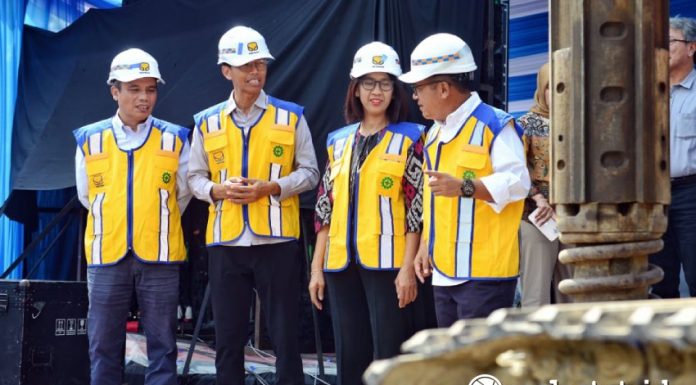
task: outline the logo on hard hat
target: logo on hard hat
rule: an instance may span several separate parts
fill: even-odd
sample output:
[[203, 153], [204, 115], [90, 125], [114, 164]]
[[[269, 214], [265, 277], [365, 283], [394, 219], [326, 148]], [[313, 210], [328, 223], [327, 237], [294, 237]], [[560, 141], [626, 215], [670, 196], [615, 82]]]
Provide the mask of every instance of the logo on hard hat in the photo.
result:
[[258, 46], [257, 42], [250, 42], [247, 44], [247, 48], [249, 52], [254, 52], [258, 50]]
[[139, 66], [139, 70], [145, 72], [150, 71], [150, 64], [146, 62], [141, 62]]
[[377, 55], [372, 57], [372, 63], [376, 65], [382, 65], [385, 63], [386, 59], [386, 55]]

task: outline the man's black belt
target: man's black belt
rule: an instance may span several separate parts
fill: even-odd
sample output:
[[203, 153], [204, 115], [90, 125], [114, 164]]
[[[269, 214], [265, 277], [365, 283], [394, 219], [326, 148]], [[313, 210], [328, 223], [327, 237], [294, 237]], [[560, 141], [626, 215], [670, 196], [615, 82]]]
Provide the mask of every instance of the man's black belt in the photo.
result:
[[678, 185], [682, 185], [687, 184], [696, 183], [696, 174], [692, 174], [692, 175], [683, 176], [679, 177], [671, 178], [671, 183], [673, 186]]

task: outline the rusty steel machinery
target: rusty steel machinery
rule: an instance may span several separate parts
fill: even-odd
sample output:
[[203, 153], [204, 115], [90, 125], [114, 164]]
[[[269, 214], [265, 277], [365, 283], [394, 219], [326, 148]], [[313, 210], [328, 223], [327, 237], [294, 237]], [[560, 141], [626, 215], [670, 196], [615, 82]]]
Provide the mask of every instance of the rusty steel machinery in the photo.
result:
[[551, 122], [551, 202], [556, 204], [557, 220], [562, 242], [577, 246], [561, 252], [560, 261], [574, 267], [574, 277], [561, 282], [559, 289], [577, 302], [647, 298], [649, 286], [662, 279], [662, 270], [648, 263], [647, 255], [662, 249], [661, 236], [667, 227], [666, 208], [670, 200], [668, 110], [669, 106], [668, 67], [668, 1], [616, 0], [550, 0], [551, 89], [552, 93]]
[[[418, 333], [403, 345], [406, 354], [387, 360], [375, 361], [368, 369], [364, 377], [366, 385], [467, 385], [475, 377], [485, 374], [495, 377], [502, 385], [696, 385], [696, 299], [654, 301], [656, 300], [548, 305], [540, 308], [500, 309], [487, 318], [459, 321], [449, 329], [426, 330]], [[479, 382], [475, 385], [492, 384], [494, 382]]]
[[574, 267], [574, 277], [561, 282], [560, 289], [579, 303], [534, 308], [497, 310], [486, 319], [461, 320], [449, 329], [428, 330], [418, 333], [403, 345], [404, 355], [372, 363], [363, 378], [368, 385], [484, 384], [513, 385], [696, 385], [696, 300], [615, 301], [647, 298], [649, 286], [662, 279], [662, 270], [648, 264], [648, 255], [662, 249], [661, 237], [667, 226], [666, 208], [670, 201], [668, 121], [669, 117], [668, 56], [668, 0], [550, 0], [551, 37], [551, 202], [555, 203], [562, 242], [573, 246], [561, 252], [559, 260]]

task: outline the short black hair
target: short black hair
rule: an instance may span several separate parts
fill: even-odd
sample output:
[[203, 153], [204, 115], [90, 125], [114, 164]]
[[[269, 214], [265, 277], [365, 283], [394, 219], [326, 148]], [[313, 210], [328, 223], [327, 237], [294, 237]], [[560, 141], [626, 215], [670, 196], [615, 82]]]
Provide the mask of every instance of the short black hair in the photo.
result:
[[462, 93], [473, 92], [473, 72], [469, 72], [465, 73], [455, 74], [449, 75], [450, 83]]

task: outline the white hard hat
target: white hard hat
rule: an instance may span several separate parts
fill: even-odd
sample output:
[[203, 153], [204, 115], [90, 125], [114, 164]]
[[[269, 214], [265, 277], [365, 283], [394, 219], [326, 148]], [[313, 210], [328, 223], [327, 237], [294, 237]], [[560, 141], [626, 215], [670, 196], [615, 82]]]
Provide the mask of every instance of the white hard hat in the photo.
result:
[[240, 66], [258, 59], [274, 59], [269, 50], [263, 36], [258, 32], [251, 28], [243, 26], [237, 26], [229, 30], [220, 38], [218, 46], [218, 64], [226, 63], [232, 66]]
[[165, 83], [160, 74], [157, 61], [148, 53], [140, 49], [133, 48], [124, 51], [116, 55], [112, 61], [108, 80], [106, 84], [111, 84], [115, 81], [128, 82], [141, 78], [153, 77], [163, 84]]
[[354, 57], [353, 64], [350, 74], [351, 79], [358, 78], [368, 73], [375, 72], [382, 72], [391, 74], [395, 76], [401, 75], [402, 71], [398, 55], [394, 49], [388, 45], [380, 42], [373, 42], [365, 45], [358, 49]]
[[428, 37], [416, 46], [411, 55], [411, 71], [400, 76], [399, 79], [406, 83], [416, 83], [431, 76], [439, 74], [451, 74], [468, 73], [477, 69], [471, 50], [467, 44], [459, 37], [448, 33], [438, 33]]

